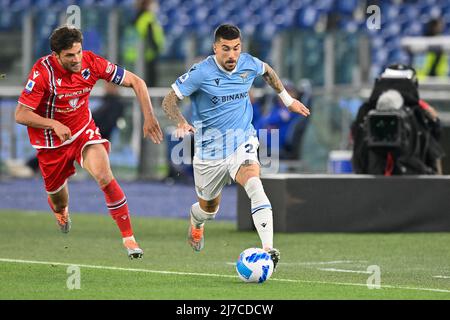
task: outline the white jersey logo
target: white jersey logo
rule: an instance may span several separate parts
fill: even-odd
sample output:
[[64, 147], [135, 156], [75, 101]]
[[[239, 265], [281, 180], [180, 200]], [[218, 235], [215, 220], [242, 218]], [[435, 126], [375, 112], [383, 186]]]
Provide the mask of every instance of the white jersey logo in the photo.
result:
[[90, 77], [91, 73], [90, 74], [90, 70], [91, 69], [87, 68], [81, 71], [81, 73], [82, 77], [86, 80]]
[[109, 61], [106, 69], [106, 73], [110, 73], [112, 71], [113, 67], [113, 66]]
[[247, 79], [248, 77], [248, 72], [245, 72], [239, 75], [242, 79], [244, 83]]
[[189, 77], [189, 73], [186, 73], [184, 74], [177, 79], [180, 81], [180, 83], [184, 83]]
[[72, 108], [76, 108], [78, 103], [79, 98], [73, 98], [75, 99], [71, 99], [69, 102], [69, 103]]
[[38, 72], [40, 71], [34, 71], [33, 74], [33, 80], [38, 77], [40, 73]]
[[58, 80], [57, 78], [57, 83], [60, 87], [61, 85], [61, 81], [63, 80], [59, 78]]

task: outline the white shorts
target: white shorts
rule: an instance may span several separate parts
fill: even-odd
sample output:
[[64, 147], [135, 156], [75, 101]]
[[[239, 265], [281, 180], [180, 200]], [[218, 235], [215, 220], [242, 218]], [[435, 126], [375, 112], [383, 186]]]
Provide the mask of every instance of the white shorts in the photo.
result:
[[237, 173], [241, 165], [246, 162], [259, 163], [257, 152], [259, 145], [257, 137], [252, 136], [244, 143], [239, 146], [234, 153], [224, 159], [212, 160], [202, 160], [194, 156], [193, 163], [193, 167], [195, 186], [197, 196], [202, 199], [208, 201], [217, 198], [220, 194], [224, 186], [231, 183], [232, 179], [234, 181]]

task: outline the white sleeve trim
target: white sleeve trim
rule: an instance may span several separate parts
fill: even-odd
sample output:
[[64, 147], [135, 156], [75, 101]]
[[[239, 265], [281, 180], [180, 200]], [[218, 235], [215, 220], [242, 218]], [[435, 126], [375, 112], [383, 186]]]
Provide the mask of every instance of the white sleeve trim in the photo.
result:
[[33, 110], [36, 110], [36, 107], [32, 107], [23, 103], [19, 100], [18, 99], [18, 103], [24, 106]]
[[181, 92], [176, 84], [177, 83], [173, 83], [171, 86], [174, 91], [179, 99], [181, 100], [184, 99], [184, 95]]
[[112, 81], [114, 78], [116, 74], [118, 66], [117, 68], [117, 65], [114, 65], [115, 69], [114, 67], [114, 71], [111, 78], [110, 78], [109, 82], [113, 82]]
[[262, 71], [261, 75], [265, 74], [266, 70], [265, 69], [265, 62], [262, 62]]

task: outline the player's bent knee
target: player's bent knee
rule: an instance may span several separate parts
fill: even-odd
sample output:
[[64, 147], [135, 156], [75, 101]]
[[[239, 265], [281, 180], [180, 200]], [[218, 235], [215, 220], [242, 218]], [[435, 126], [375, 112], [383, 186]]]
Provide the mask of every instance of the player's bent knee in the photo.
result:
[[210, 216], [209, 220], [214, 219], [215, 216], [219, 210], [219, 205], [215, 205], [217, 206], [205, 207], [207, 208], [201, 208], [205, 215], [206, 215]]
[[214, 205], [210, 205], [202, 207], [201, 207], [205, 212], [209, 214], [213, 214], [217, 213], [219, 206], [218, 204], [212, 204]]
[[202, 210], [206, 212], [206, 213], [213, 214], [217, 213], [219, 206], [220, 201], [220, 197], [217, 197], [217, 198], [210, 200], [205, 200], [199, 199], [199, 206]]
[[68, 208], [68, 199], [69, 201], [67, 190], [65, 188], [59, 192], [55, 194], [52, 194], [48, 196], [48, 200], [49, 204], [55, 212], [59, 212], [63, 211], [67, 206]]

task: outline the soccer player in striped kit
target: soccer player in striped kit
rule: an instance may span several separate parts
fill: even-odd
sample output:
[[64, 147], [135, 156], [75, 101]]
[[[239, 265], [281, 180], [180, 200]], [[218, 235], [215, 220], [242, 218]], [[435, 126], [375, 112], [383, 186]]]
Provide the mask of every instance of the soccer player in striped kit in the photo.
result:
[[111, 171], [108, 153], [110, 149], [109, 140], [103, 139], [92, 117], [88, 100], [90, 93], [97, 81], [101, 79], [126, 87], [132, 87], [138, 100], [144, 117], [143, 134], [159, 144], [163, 138], [162, 132], [153, 111], [146, 83], [141, 78], [117, 65], [89, 51], [82, 51], [83, 37], [81, 31], [71, 26], [61, 26], [53, 31], [50, 37], [51, 54], [40, 58], [33, 66], [24, 89], [19, 98], [16, 110], [16, 122], [27, 127], [31, 145], [36, 149], [40, 167], [48, 197], [48, 202], [63, 233], [69, 232], [71, 225], [68, 208], [69, 196], [67, 184], [68, 178], [75, 174], [74, 160], [78, 162], [96, 181], [104, 194], [106, 204], [122, 235], [124, 245], [130, 258], [142, 258], [143, 252], [134, 238], [126, 197]]

